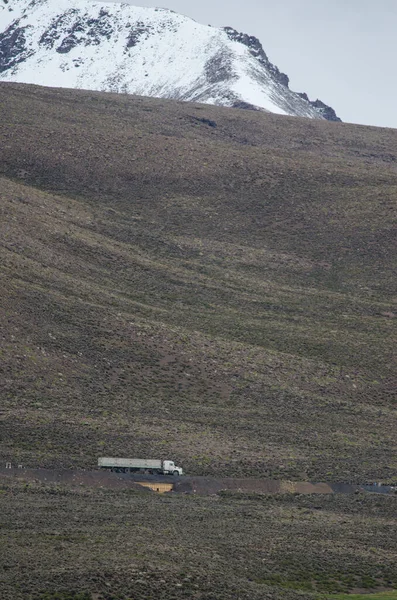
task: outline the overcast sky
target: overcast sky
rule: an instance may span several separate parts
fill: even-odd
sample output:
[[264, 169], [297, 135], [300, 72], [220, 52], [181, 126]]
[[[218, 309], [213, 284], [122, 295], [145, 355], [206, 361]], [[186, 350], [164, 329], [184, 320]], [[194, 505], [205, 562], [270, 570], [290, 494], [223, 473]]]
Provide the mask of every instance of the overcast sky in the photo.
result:
[[319, 98], [334, 108], [342, 121], [397, 128], [397, 0], [153, 0], [124, 0], [133, 5], [166, 7], [191, 17], [202, 23], [217, 26], [229, 26], [259, 38], [270, 60], [290, 77], [290, 88], [295, 91], [306, 92], [311, 99]]

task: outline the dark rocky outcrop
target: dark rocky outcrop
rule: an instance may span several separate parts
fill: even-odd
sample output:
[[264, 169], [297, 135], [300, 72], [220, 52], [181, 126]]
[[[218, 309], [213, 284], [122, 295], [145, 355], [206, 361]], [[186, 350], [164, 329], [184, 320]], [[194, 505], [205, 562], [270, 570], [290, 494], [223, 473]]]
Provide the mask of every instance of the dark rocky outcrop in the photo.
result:
[[74, 47], [78, 45], [79, 41], [78, 40], [74, 34], [72, 34], [63, 39], [61, 45], [55, 50], [59, 53], [67, 53], [71, 51]]
[[343, 122], [336, 114], [335, 110], [331, 107], [325, 104], [325, 103], [318, 99], [314, 101], [311, 101], [306, 93], [298, 93], [298, 95], [309, 103], [321, 114], [323, 115], [325, 119], [330, 121], [337, 122]]
[[250, 36], [247, 34], [239, 32], [230, 27], [225, 27], [224, 30], [230, 39], [243, 44], [249, 48], [251, 55], [258, 59], [258, 61], [268, 69], [275, 80], [281, 84], [288, 88], [289, 84], [289, 79], [287, 75], [279, 70], [277, 66], [273, 65], [268, 58], [259, 39], [254, 36]]
[[213, 128], [217, 128], [217, 124], [215, 121], [205, 118], [201, 118], [192, 116], [192, 117], [189, 118], [194, 122], [196, 122], [204, 124], [209, 126]]
[[236, 108], [248, 110], [252, 110], [256, 111], [260, 110], [258, 107], [246, 102], [242, 101], [237, 101], [231, 106], [234, 108]]
[[[103, 37], [110, 39], [113, 32], [108, 13], [103, 9], [99, 10], [98, 18], [85, 20], [76, 16], [76, 20], [71, 24], [70, 23], [74, 16], [78, 14], [77, 9], [70, 9], [53, 21], [41, 37], [39, 43], [50, 49], [60, 41], [56, 51], [60, 53], [67, 53], [80, 43], [85, 46], [92, 45], [99, 45]], [[65, 37], [65, 28], [66, 26], [67, 32]]]
[[[51, 22], [49, 26], [42, 35], [39, 41], [39, 44], [44, 46], [48, 49], [52, 49], [56, 43], [62, 36], [62, 28], [70, 19], [72, 16], [78, 12], [74, 9], [70, 9]], [[74, 31], [70, 30], [70, 35]]]
[[2, 33], [0, 33], [0, 73], [12, 68], [18, 64], [25, 61], [28, 57], [34, 53], [33, 50], [29, 50], [26, 42], [25, 31], [30, 26], [20, 27], [20, 20], [16, 21]]
[[233, 73], [230, 57], [226, 54], [220, 52], [214, 56], [207, 61], [205, 65], [205, 72], [208, 83], [217, 83], [223, 81], [227, 81], [233, 78], [234, 74]]
[[315, 101], [310, 101], [311, 105], [315, 108], [321, 113], [322, 113], [325, 118], [330, 121], [340, 122], [342, 121], [336, 114], [335, 110], [331, 107], [322, 102], [322, 101], [318, 99]]
[[135, 27], [132, 27], [126, 45], [127, 49], [136, 46], [139, 42], [142, 36], [146, 34], [150, 34], [151, 28], [143, 22], [138, 22]]

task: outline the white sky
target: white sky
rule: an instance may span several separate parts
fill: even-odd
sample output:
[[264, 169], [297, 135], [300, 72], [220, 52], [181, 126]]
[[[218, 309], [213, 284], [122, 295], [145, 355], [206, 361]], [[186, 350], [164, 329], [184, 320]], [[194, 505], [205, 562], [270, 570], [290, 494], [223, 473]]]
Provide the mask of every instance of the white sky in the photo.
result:
[[396, 73], [397, 51], [397, 0], [156, 0], [123, 0], [130, 4], [142, 6], [162, 6], [187, 15], [202, 23], [217, 26], [229, 26], [259, 38], [270, 60], [290, 77], [290, 88], [295, 91], [306, 92], [312, 100], [319, 98], [334, 108], [342, 121], [397, 128], [397, 82]]

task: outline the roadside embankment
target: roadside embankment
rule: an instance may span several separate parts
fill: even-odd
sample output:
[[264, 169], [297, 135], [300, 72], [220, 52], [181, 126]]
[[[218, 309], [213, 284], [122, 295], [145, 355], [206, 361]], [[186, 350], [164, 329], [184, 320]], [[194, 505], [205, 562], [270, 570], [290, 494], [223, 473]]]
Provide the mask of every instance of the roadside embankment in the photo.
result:
[[39, 469], [0, 468], [0, 483], [9, 480], [65, 485], [107, 489], [143, 489], [163, 492], [171, 490], [176, 493], [210, 495], [228, 491], [247, 493], [274, 494], [292, 493], [303, 494], [330, 494], [334, 493], [351, 494], [363, 491], [381, 493], [397, 493], [397, 487], [378, 484], [355, 485], [329, 482], [320, 483], [267, 479], [194, 477], [186, 476], [179, 478], [168, 476], [138, 475], [95, 470]]

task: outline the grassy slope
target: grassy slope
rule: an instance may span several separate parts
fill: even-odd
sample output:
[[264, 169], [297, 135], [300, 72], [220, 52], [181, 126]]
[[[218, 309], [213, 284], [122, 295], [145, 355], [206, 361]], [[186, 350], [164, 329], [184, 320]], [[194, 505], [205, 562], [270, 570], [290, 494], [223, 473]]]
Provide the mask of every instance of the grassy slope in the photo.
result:
[[[1, 217], [0, 222], [1, 332], [2, 459], [34, 466], [94, 466], [98, 455], [171, 456], [192, 474], [261, 475], [352, 481], [396, 479], [397, 455], [394, 431], [397, 425], [392, 361], [394, 323], [392, 219], [397, 189], [396, 131], [313, 121], [267, 114], [123, 96], [2, 84], [0, 90], [3, 119], [0, 130]], [[199, 119], [215, 120], [216, 129]]]
[[[330, 596], [335, 600], [368, 600], [368, 594], [338, 594]], [[397, 591], [387, 592], [375, 593], [370, 595], [370, 600], [395, 600], [397, 597]]]
[[305, 600], [325, 600], [329, 593], [362, 591], [373, 592], [397, 587], [395, 497], [368, 495], [299, 496], [293, 495], [263, 496], [232, 493], [221, 496], [162, 496], [128, 490], [120, 491], [81, 488], [75, 489], [49, 485], [15, 483], [4, 486], [0, 499], [2, 504], [0, 542], [4, 552], [4, 574], [0, 587], [2, 600], [77, 600], [69, 593], [88, 594], [78, 600], [134, 600], [194, 598], [198, 600]]

